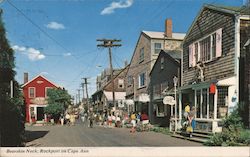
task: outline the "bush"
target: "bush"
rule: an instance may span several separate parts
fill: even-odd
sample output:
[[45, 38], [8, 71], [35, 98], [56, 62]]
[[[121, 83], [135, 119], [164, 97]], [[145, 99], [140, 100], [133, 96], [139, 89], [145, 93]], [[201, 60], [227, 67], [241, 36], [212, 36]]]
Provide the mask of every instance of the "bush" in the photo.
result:
[[223, 132], [214, 134], [205, 144], [205, 145], [210, 146], [236, 146], [249, 145], [250, 143], [250, 131], [244, 130], [243, 128], [242, 119], [239, 113], [237, 108], [234, 112], [232, 112], [230, 116], [226, 117], [223, 121], [223, 126], [222, 131]]

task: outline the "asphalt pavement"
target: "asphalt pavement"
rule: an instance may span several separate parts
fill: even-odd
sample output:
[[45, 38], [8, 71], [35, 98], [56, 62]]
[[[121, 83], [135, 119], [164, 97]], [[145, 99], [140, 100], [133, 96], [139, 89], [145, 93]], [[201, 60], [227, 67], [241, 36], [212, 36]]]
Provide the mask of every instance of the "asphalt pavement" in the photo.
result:
[[29, 147], [152, 147], [174, 147], [178, 146], [183, 147], [198, 146], [202, 146], [202, 144], [186, 140], [176, 138], [161, 133], [151, 132], [142, 132], [130, 133], [129, 128], [108, 128], [101, 126], [95, 126], [92, 128], [88, 128], [87, 124], [79, 123], [79, 122], [72, 126], [63, 125], [65, 126], [57, 125], [33, 126], [26, 126], [26, 131], [27, 141], [26, 146]]

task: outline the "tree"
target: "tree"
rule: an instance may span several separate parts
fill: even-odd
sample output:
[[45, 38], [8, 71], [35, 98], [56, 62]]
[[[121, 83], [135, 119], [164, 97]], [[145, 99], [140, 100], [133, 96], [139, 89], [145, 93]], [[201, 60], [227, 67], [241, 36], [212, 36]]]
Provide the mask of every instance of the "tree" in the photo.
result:
[[45, 113], [50, 114], [51, 114], [53, 118], [58, 119], [61, 113], [63, 113], [67, 107], [71, 104], [71, 97], [65, 89], [55, 88], [51, 88], [53, 89], [49, 89], [47, 94], [48, 96], [48, 100], [47, 98], [48, 104], [48, 105], [45, 109]]
[[[15, 66], [14, 61], [14, 51], [10, 46], [6, 37], [4, 25], [2, 19], [2, 11], [0, 8], [0, 98], [1, 106], [0, 111], [1, 121], [0, 119], [1, 127], [0, 133], [1, 141], [1, 146], [24, 146], [24, 115], [23, 117], [24, 106], [19, 84], [14, 79], [16, 72], [13, 70]], [[11, 87], [10, 82], [13, 81], [13, 95], [11, 95]]]

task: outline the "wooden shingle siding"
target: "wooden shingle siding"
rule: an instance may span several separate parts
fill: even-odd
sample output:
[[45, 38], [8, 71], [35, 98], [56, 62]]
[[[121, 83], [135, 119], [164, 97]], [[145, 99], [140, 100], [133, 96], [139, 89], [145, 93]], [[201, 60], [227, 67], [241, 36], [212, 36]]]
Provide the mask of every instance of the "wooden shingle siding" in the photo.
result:
[[214, 79], [220, 79], [230, 77], [234, 75], [235, 71], [235, 65], [234, 67], [235, 59], [234, 49], [235, 29], [234, 16], [209, 9], [205, 8], [198, 18], [198, 19], [191, 29], [183, 44], [183, 85], [186, 85], [192, 83], [196, 74], [196, 67], [189, 67], [189, 45], [194, 42], [200, 39], [209, 35], [214, 32], [220, 28], [222, 28], [222, 56], [210, 62], [205, 63], [204, 79], [206, 81]]

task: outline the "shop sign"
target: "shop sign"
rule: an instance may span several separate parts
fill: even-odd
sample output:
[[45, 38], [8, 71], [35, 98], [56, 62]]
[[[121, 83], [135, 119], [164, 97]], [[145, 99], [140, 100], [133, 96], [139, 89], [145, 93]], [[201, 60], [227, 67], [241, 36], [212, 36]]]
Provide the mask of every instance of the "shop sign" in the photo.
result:
[[176, 102], [173, 96], [166, 96], [165, 98], [164, 96], [163, 103], [166, 104], [171, 105], [175, 105]]

